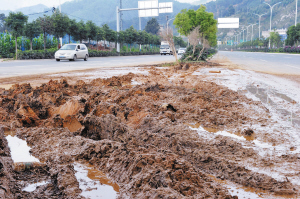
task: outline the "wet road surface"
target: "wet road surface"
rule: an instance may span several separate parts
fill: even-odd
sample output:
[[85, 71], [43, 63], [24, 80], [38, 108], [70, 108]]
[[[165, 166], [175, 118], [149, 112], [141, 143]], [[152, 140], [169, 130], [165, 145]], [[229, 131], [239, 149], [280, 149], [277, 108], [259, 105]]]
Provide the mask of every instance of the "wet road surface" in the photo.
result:
[[49, 60], [31, 60], [9, 61], [5, 61], [0, 63], [0, 78], [13, 77], [21, 76], [26, 75], [34, 75], [51, 73], [66, 72], [78, 70], [94, 69], [98, 68], [109, 67], [113, 67], [136, 66], [141, 65], [156, 64], [168, 62], [174, 62], [175, 60], [174, 56], [148, 55], [143, 56], [130, 56], [112, 57], [90, 58], [87, 62], [82, 60], [72, 61], [63, 61], [57, 62], [53, 59]]
[[220, 58], [225, 57], [229, 59], [232, 63], [237, 64], [241, 67], [245, 69], [276, 74], [283, 74], [300, 75], [300, 54], [294, 54], [272, 53], [262, 53], [242, 52], [219, 51], [217, 56]]

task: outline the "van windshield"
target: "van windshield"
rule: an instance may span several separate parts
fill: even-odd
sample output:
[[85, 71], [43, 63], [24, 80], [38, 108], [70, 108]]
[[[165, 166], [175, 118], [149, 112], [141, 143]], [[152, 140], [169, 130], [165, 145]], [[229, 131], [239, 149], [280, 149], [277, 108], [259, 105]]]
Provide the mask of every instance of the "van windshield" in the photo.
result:
[[59, 50], [75, 50], [76, 49], [76, 45], [65, 45]]
[[169, 45], [161, 45], [161, 49], [165, 48], [169, 48]]

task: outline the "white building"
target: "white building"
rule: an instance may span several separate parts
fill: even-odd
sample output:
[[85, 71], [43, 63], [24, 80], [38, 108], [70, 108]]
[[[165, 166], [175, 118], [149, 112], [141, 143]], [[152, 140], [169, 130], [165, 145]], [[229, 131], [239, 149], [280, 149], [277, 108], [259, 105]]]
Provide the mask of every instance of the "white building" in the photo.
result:
[[[281, 39], [286, 39], [287, 35], [287, 29], [276, 29], [275, 32], [276, 32], [280, 33], [278, 34], [283, 38]], [[265, 39], [266, 38], [270, 37], [270, 32], [271, 31], [262, 31], [262, 35]], [[274, 31], [273, 29], [271, 32], [274, 32]]]

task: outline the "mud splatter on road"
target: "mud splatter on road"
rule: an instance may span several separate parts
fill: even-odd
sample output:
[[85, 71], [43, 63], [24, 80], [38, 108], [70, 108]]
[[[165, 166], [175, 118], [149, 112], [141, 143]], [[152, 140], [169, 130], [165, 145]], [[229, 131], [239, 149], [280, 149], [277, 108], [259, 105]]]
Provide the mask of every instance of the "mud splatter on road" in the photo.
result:
[[[85, 198], [84, 190], [77, 175], [79, 168], [78, 163], [89, 163], [95, 169], [103, 172], [114, 186], [118, 188], [116, 198], [238, 198], [239, 193], [231, 191], [222, 181], [232, 183], [239, 187], [247, 187], [249, 196], [255, 191], [263, 190], [264, 197], [269, 198], [299, 197], [299, 186], [288, 179], [300, 177], [296, 169], [300, 162], [298, 156], [289, 153], [284, 156], [273, 156], [269, 159], [261, 155], [254, 142], [262, 133], [249, 128], [253, 124], [267, 127], [271, 122], [270, 114], [263, 104], [248, 98], [243, 94], [209, 81], [204, 81], [204, 75], [192, 75], [197, 70], [203, 68], [212, 68], [215, 63], [202, 63], [200, 64], [188, 64], [169, 67], [148, 67], [147, 75], [130, 73], [125, 75], [94, 79], [89, 81], [80, 80], [71, 85], [66, 79], [52, 80], [35, 88], [28, 84], [14, 85], [8, 90], [0, 90], [1, 158], [9, 158], [5, 163], [0, 158], [1, 167], [6, 169], [0, 178], [5, 180], [1, 194], [5, 194], [13, 198], [24, 197], [71, 198]], [[24, 171], [13, 171], [13, 164], [4, 131], [15, 131], [18, 138], [25, 140], [31, 148], [30, 153], [45, 165]], [[255, 161], [255, 168], [268, 169], [275, 165], [288, 160], [292, 169], [281, 179], [252, 169]], [[23, 191], [27, 185], [47, 181], [32, 192]], [[265, 138], [265, 142], [270, 143], [270, 138]], [[15, 179], [23, 179], [17, 183]]]

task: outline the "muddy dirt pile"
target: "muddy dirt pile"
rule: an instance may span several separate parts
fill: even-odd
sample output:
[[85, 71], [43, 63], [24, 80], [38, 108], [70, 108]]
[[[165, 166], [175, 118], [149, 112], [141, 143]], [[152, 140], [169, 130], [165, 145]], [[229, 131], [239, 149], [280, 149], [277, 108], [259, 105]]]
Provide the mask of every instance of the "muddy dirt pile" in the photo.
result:
[[[60, 81], [51, 81], [33, 89], [30, 84], [14, 85], [10, 90], [0, 90], [0, 124], [16, 132], [18, 137], [26, 140], [31, 147], [32, 154], [45, 164], [43, 176], [50, 182], [30, 194], [51, 198], [80, 198], [81, 191], [75, 176], [73, 162], [89, 163], [106, 174], [120, 186], [119, 198], [238, 198], [230, 195], [228, 189], [214, 180], [213, 176], [252, 188], [265, 190], [269, 193], [297, 195], [298, 189], [288, 181], [279, 181], [266, 175], [249, 170], [242, 162], [251, 158], [259, 162], [264, 160], [253, 149], [244, 147], [239, 143], [227, 137], [217, 136], [215, 140], [209, 142], [204, 139], [199, 138], [197, 132], [190, 129], [194, 124], [217, 129], [236, 129], [248, 135], [252, 129], [243, 131], [238, 129], [239, 124], [258, 122], [248, 115], [252, 110], [245, 111], [244, 104], [258, 104], [242, 95], [210, 82], [202, 81], [198, 76], [190, 76], [197, 68], [210, 66], [184, 64], [186, 65], [164, 68], [149, 68], [149, 76], [132, 74], [104, 79], [96, 79], [90, 82], [78, 81], [74, 84], [69, 84], [64, 78]], [[139, 81], [140, 85], [130, 85], [133, 80]], [[266, 118], [258, 121], [263, 125], [268, 122]], [[15, 178], [10, 171], [11, 177], [6, 180], [12, 182]], [[18, 176], [26, 175], [19, 171]], [[24, 195], [28, 192], [19, 192]]]

